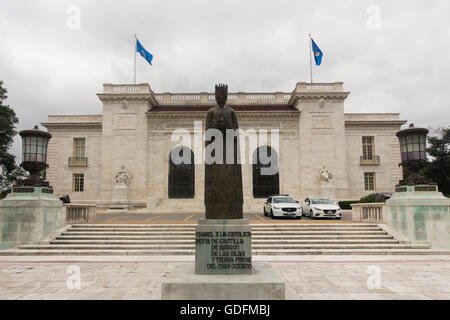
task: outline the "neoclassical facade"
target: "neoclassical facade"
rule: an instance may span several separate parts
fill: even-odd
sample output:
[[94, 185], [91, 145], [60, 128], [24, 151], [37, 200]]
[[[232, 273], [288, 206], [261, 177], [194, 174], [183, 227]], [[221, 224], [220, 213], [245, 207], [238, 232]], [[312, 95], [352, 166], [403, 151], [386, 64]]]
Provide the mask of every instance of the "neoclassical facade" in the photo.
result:
[[[102, 93], [97, 94], [103, 105], [102, 115], [49, 115], [47, 123], [42, 123], [53, 136], [49, 143], [47, 178], [57, 194], [68, 194], [74, 203], [96, 204], [98, 208], [127, 208], [131, 210], [166, 213], [175, 212], [204, 212], [204, 128], [206, 112], [215, 104], [214, 93], [153, 93], [148, 84], [104, 85]], [[293, 92], [254, 93], [229, 93], [227, 104], [236, 111], [240, 127], [244, 212], [260, 212], [264, 198], [273, 193], [289, 194], [300, 201], [309, 196], [328, 196], [336, 200], [353, 200], [374, 192], [391, 192], [401, 177], [399, 142], [395, 134], [406, 121], [400, 119], [398, 113], [344, 113], [344, 102], [349, 93], [344, 91], [342, 82], [329, 83], [297, 83]], [[261, 150], [268, 153], [277, 170], [272, 175], [260, 174], [267, 164], [260, 161], [257, 153]], [[182, 164], [174, 163], [171, 153], [193, 160]]]

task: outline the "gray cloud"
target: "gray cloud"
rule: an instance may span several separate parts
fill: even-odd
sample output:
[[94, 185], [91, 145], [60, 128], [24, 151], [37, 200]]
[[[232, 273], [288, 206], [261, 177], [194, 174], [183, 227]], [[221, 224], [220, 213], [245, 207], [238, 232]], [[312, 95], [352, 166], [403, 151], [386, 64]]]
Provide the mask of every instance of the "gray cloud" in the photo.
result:
[[[260, 1], [130, 1], [31, 1], [18, 0], [2, 3], [0, 14], [0, 79], [4, 80], [9, 92], [8, 103], [13, 106], [20, 120], [19, 130], [30, 128], [35, 124], [47, 121], [47, 114], [101, 114], [101, 104], [94, 93], [100, 92], [102, 83], [128, 83], [132, 81], [134, 40], [135, 32], [145, 48], [154, 54], [154, 64], [150, 67], [141, 57], [137, 61], [137, 82], [148, 82], [155, 92], [189, 92], [212, 91], [215, 82], [228, 82], [231, 91], [291, 91], [298, 81], [309, 81], [309, 54], [308, 33], [310, 32], [325, 54], [322, 66], [314, 68], [314, 81], [344, 81], [345, 89], [352, 92], [346, 102], [346, 112], [401, 112], [401, 118], [410, 120], [421, 126], [449, 125], [450, 113], [447, 103], [450, 97], [447, 85], [450, 81], [450, 27], [448, 17], [450, 13], [450, 2], [445, 0], [421, 1]], [[78, 5], [81, 10], [81, 30], [69, 30], [66, 25], [69, 15], [65, 12], [70, 5]], [[381, 10], [381, 27], [378, 31], [367, 28], [366, 23], [369, 16], [366, 11], [370, 5], [378, 5]], [[20, 155], [20, 139], [16, 137], [13, 152]]]

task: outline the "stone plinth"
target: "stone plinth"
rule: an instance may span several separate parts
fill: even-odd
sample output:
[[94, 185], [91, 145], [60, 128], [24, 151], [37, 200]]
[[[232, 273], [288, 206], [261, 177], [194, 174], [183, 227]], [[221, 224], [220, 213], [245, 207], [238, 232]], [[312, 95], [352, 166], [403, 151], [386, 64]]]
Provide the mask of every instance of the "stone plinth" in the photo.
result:
[[251, 251], [251, 229], [246, 219], [207, 219], [205, 220], [199, 220], [196, 229], [196, 241], [195, 274], [250, 274], [252, 266]]
[[32, 244], [44, 240], [49, 237], [57, 230], [65, 227], [65, 214], [62, 203], [54, 194], [45, 192], [49, 189], [42, 187], [26, 187], [15, 189], [20, 192], [11, 192], [5, 199], [0, 201], [0, 249], [5, 249], [17, 247], [23, 244]]
[[323, 197], [327, 197], [334, 200], [335, 199], [336, 199], [335, 189], [333, 185], [329, 184], [322, 184], [320, 190], [321, 196]]
[[285, 287], [284, 282], [279, 273], [275, 270], [267, 263], [255, 263], [251, 274], [243, 275], [199, 275], [195, 273], [193, 264], [184, 264], [179, 266], [172, 272], [168, 276], [162, 283], [161, 292], [161, 298], [164, 300], [285, 300]]
[[450, 214], [449, 209], [450, 203], [450, 199], [443, 196], [441, 192], [438, 192], [435, 186], [404, 186], [396, 189], [402, 192], [395, 192], [390, 199], [385, 202], [388, 208], [388, 222], [390, 226], [408, 238], [413, 243], [426, 243], [430, 244], [435, 248], [439, 248], [450, 249]]
[[116, 185], [115, 187], [114, 185], [114, 190], [113, 194], [112, 203], [109, 207], [113, 208], [117, 207], [126, 209], [129, 205], [128, 196], [128, 186], [124, 185]]

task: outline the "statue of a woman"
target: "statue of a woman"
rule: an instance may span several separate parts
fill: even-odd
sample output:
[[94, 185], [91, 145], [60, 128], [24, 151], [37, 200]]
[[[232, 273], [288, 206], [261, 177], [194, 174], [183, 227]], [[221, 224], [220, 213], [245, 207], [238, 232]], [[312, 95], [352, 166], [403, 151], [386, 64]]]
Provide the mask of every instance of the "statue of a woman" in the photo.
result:
[[[216, 85], [215, 90], [215, 94], [217, 105], [209, 110], [207, 114], [205, 130], [212, 129], [218, 129], [222, 134], [222, 150], [223, 159], [222, 163], [205, 163], [205, 197], [204, 201], [206, 209], [206, 219], [243, 219], [243, 214], [242, 207], [243, 203], [242, 186], [242, 175], [240, 161], [238, 161], [239, 153], [239, 134], [231, 136], [231, 129], [236, 130], [239, 128], [237, 118], [233, 109], [225, 105], [227, 100], [228, 90], [227, 85]], [[227, 160], [226, 154], [227, 139], [232, 139], [233, 155], [232, 161]], [[206, 141], [206, 147], [214, 141]]]

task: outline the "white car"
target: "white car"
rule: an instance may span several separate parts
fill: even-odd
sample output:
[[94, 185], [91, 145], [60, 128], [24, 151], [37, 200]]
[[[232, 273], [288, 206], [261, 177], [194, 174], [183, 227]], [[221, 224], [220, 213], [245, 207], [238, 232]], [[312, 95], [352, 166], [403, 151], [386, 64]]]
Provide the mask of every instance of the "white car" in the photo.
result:
[[301, 211], [301, 207], [297, 201], [296, 201], [288, 195], [274, 195], [265, 200], [264, 206], [264, 216], [275, 217], [291, 217], [301, 219], [302, 214]]
[[342, 211], [340, 207], [334, 202], [330, 198], [322, 197], [310, 197], [305, 199], [305, 200], [302, 204], [302, 211], [303, 215], [311, 218], [311, 219], [323, 217], [328, 217], [338, 219], [342, 219]]

